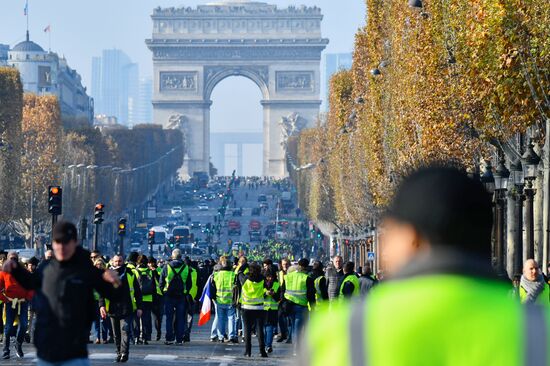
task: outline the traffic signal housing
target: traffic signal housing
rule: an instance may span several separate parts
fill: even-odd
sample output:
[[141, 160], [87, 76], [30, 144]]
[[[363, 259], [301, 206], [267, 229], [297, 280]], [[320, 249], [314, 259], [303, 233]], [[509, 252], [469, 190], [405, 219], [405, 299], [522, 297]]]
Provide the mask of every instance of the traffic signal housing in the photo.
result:
[[62, 188], [59, 186], [49, 186], [48, 191], [48, 212], [53, 215], [62, 215]]
[[94, 212], [94, 224], [100, 224], [104, 221], [103, 217], [104, 213], [104, 204], [100, 203], [98, 203], [95, 205]]
[[155, 231], [152, 230], [148, 232], [148, 243], [149, 245], [153, 245], [155, 242]]
[[126, 234], [126, 222], [127, 222], [126, 218], [120, 218], [118, 222], [118, 235], [121, 236], [125, 236]]

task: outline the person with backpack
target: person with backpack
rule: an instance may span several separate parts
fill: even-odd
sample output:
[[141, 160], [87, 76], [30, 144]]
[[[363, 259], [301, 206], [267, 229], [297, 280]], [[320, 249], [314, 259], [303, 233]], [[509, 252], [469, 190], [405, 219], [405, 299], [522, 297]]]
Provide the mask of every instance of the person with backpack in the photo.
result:
[[166, 333], [165, 344], [170, 345], [174, 343], [179, 344], [183, 343], [186, 325], [186, 321], [187, 313], [186, 309], [187, 297], [192, 287], [192, 278], [190, 269], [182, 260], [181, 250], [175, 248], [172, 252], [171, 261], [165, 265], [161, 274], [160, 281], [160, 286], [165, 296]]
[[148, 258], [144, 255], [140, 255], [137, 260], [137, 270], [139, 274], [138, 281], [141, 287], [142, 299], [142, 316], [136, 320], [138, 320], [138, 330], [142, 330], [136, 334], [136, 344], [143, 344], [147, 345], [150, 340], [151, 342], [152, 324], [152, 319], [151, 315], [153, 306], [153, 299], [156, 294], [157, 284], [151, 269], [148, 266]]

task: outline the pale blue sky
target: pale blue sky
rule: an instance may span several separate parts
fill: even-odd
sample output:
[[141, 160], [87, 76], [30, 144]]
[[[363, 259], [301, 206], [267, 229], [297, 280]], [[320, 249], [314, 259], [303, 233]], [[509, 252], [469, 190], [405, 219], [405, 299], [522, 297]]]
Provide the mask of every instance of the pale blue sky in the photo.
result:
[[[82, 75], [84, 84], [90, 91], [91, 79], [91, 60], [93, 56], [99, 56], [103, 49], [118, 48], [127, 53], [133, 61], [139, 63], [141, 76], [151, 76], [152, 72], [151, 54], [143, 41], [151, 36], [151, 24], [150, 15], [156, 6], [195, 6], [209, 1], [139, 0], [29, 0], [29, 15], [31, 39], [41, 45], [44, 49], [48, 49], [49, 37], [43, 30], [47, 25], [51, 25], [51, 47], [53, 51], [66, 57], [70, 66]], [[260, 131], [262, 126], [261, 97], [258, 87], [249, 80], [242, 77], [227, 78], [217, 86], [212, 95], [213, 104], [211, 118], [212, 122], [211, 131]], [[335, 53], [352, 52], [355, 33], [359, 27], [363, 26], [365, 17], [365, 0], [265, 0], [280, 7], [304, 5], [321, 7], [324, 17], [322, 28], [323, 36], [331, 41], [325, 52]], [[23, 12], [26, 0], [0, 0], [0, 43], [13, 45], [25, 39], [26, 22]]]

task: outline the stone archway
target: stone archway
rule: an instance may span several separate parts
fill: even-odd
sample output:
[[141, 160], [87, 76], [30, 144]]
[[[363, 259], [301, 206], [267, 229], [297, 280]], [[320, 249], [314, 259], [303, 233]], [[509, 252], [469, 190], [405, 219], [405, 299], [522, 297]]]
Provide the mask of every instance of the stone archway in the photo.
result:
[[[156, 8], [153, 14], [153, 36], [145, 42], [153, 53], [154, 71], [154, 92], [153, 97], [154, 123], [184, 129], [187, 144], [184, 171], [190, 175], [196, 171], [208, 171], [210, 144], [209, 140], [211, 95], [214, 88], [222, 80], [230, 76], [245, 76], [257, 84], [262, 93], [264, 144], [263, 175], [281, 177], [286, 175], [284, 138], [288, 133], [283, 127], [290, 116], [300, 116], [299, 128], [313, 126], [317, 121], [320, 103], [320, 56], [328, 41], [322, 38], [320, 28], [322, 17], [319, 7], [290, 7], [282, 9], [266, 3], [247, 1], [227, 1], [190, 8]], [[184, 122], [174, 125], [174, 120]]]

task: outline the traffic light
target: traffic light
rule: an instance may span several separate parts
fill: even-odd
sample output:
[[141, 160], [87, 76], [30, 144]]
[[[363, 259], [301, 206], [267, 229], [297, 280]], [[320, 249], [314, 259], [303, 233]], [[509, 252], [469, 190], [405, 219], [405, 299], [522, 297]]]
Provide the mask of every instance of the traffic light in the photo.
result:
[[48, 212], [53, 215], [61, 215], [62, 211], [62, 188], [59, 186], [49, 186], [48, 193]]
[[148, 243], [149, 245], [153, 245], [155, 242], [155, 231], [152, 231], [152, 230], [148, 232]]
[[121, 236], [125, 236], [126, 234], [126, 218], [120, 218], [118, 222], [118, 235]]
[[104, 204], [100, 203], [98, 203], [95, 205], [94, 212], [94, 224], [100, 224], [104, 221], [103, 217], [104, 213]]

